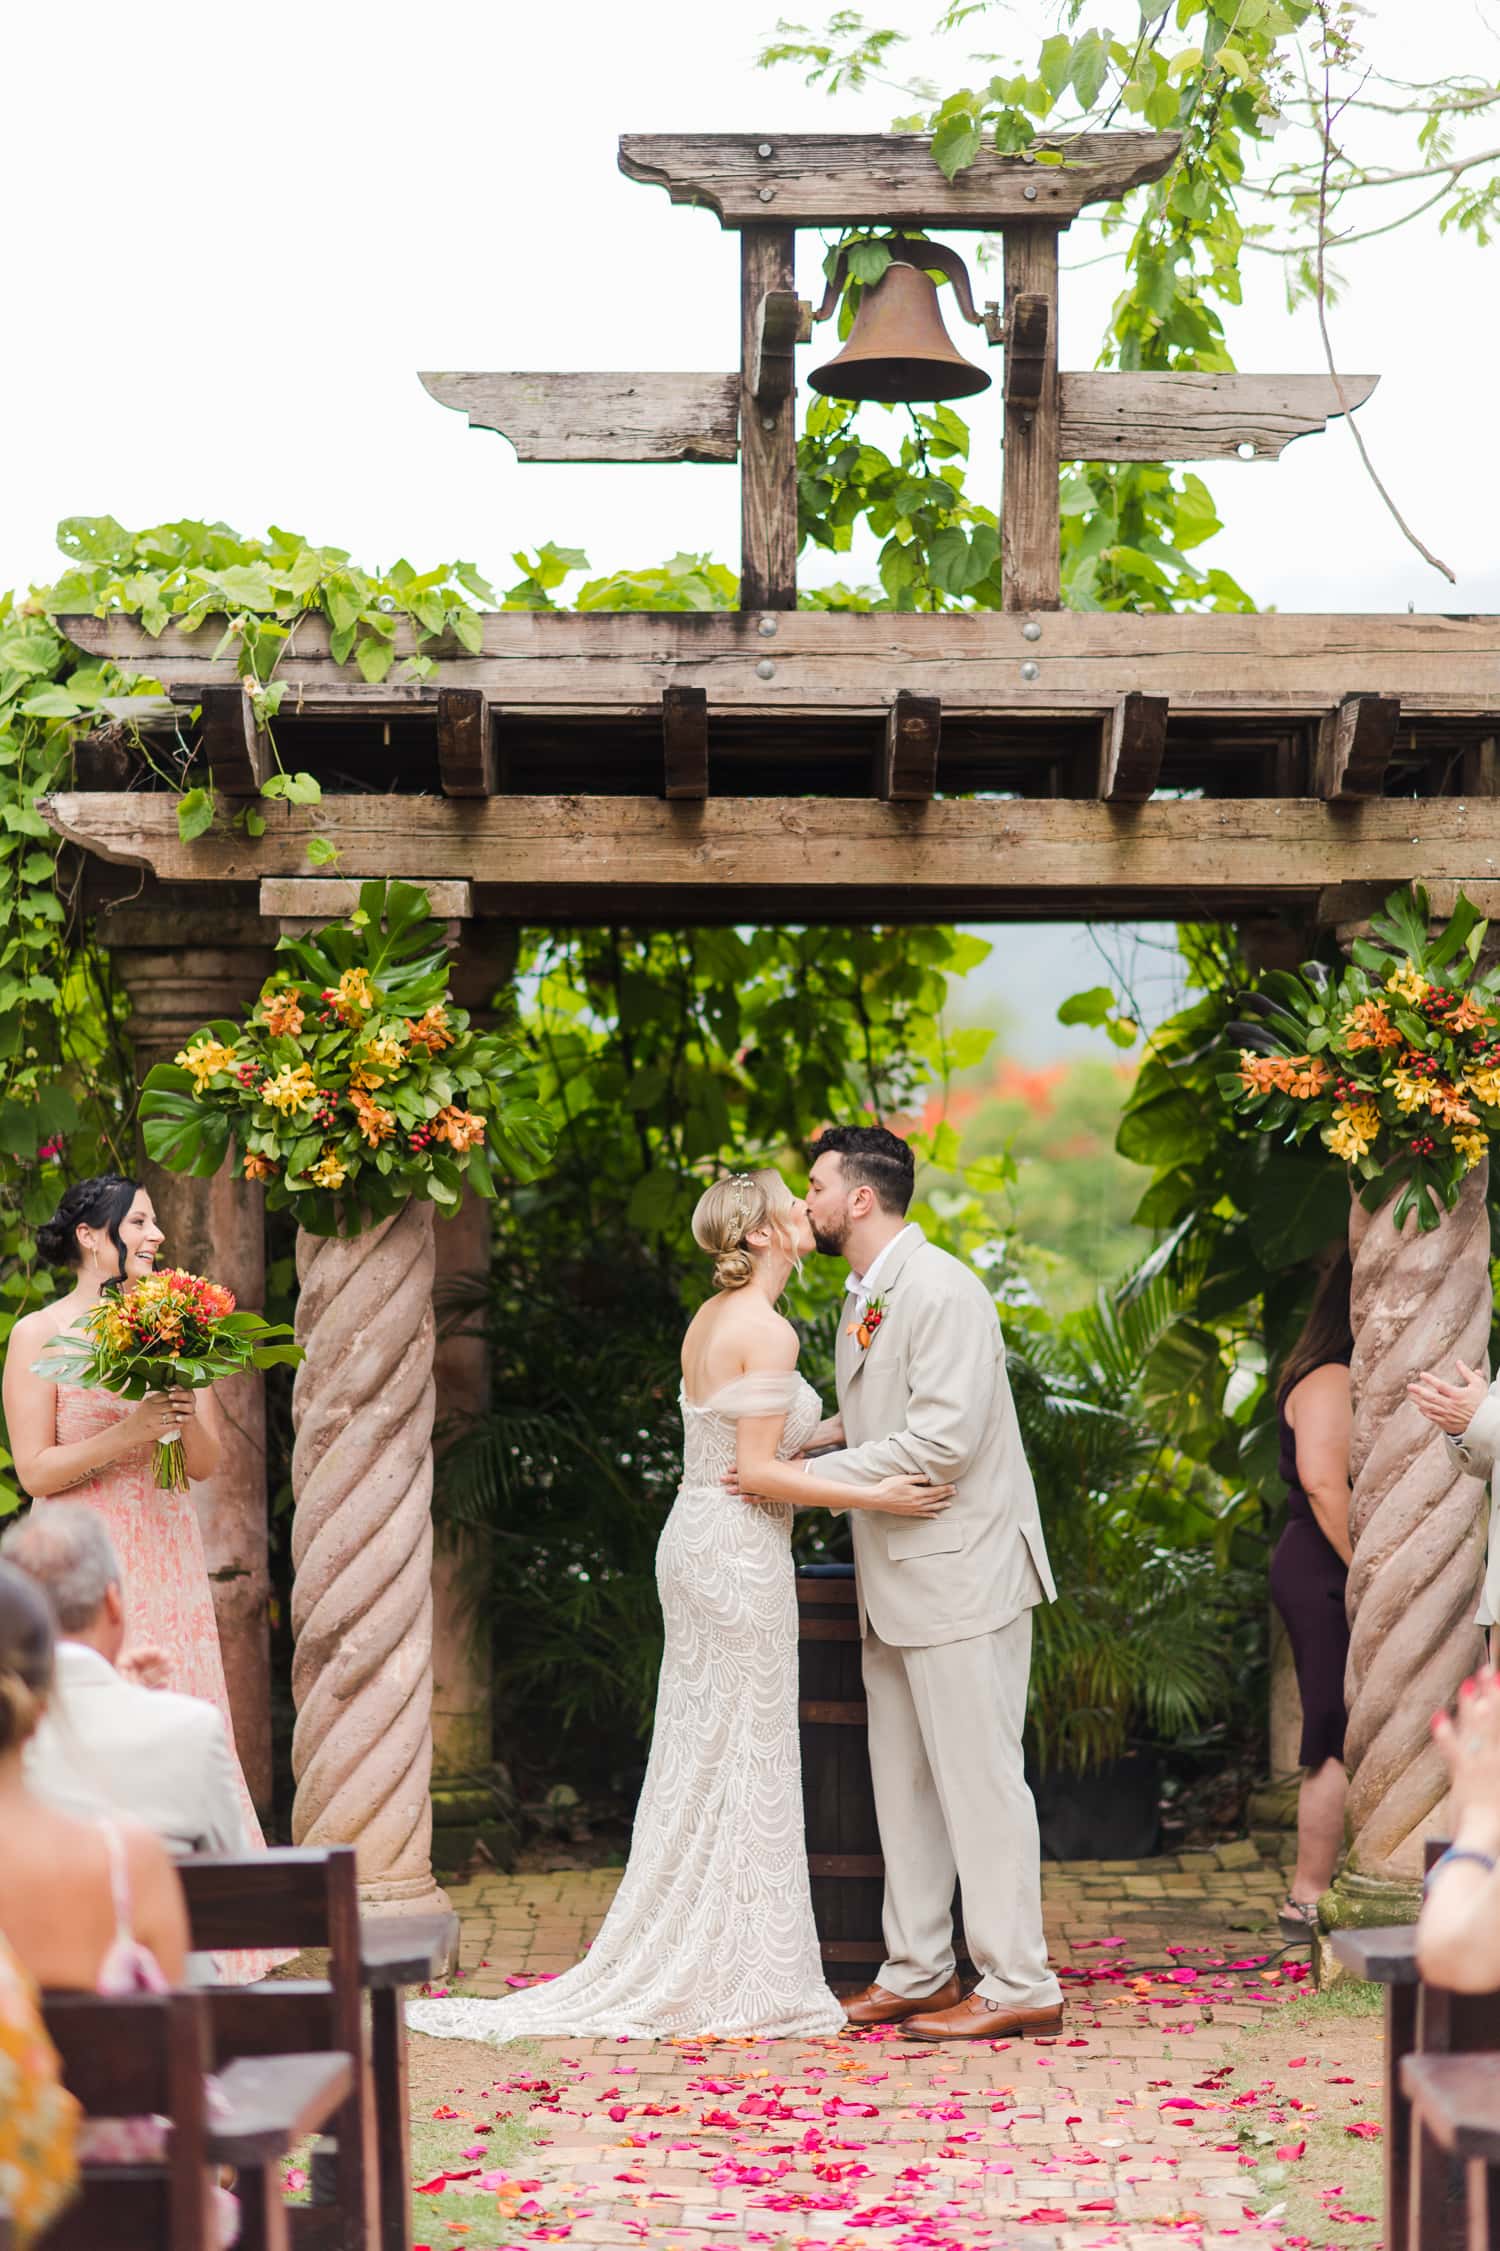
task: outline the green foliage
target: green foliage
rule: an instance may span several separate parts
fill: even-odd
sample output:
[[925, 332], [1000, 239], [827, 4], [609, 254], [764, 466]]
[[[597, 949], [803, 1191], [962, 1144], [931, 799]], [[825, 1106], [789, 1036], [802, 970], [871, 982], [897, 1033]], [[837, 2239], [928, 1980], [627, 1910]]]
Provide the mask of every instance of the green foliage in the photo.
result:
[[457, 1212], [466, 1182], [493, 1199], [497, 1164], [523, 1180], [544, 1165], [554, 1143], [554, 1120], [532, 1098], [527, 1057], [495, 1033], [473, 1034], [465, 1011], [448, 1006], [449, 948], [423, 889], [376, 879], [363, 884], [354, 914], [305, 938], [281, 937], [277, 950], [284, 966], [269, 979], [247, 1024], [216, 1022], [194, 1035], [173, 1064], [156, 1065], [145, 1081], [140, 1108], [147, 1153], [169, 1169], [211, 1178], [233, 1146], [241, 1175], [266, 1181], [269, 1209], [292, 1208], [300, 1225], [320, 1235], [351, 1231], [394, 1212], [413, 1196], [431, 1200], [446, 1217]]

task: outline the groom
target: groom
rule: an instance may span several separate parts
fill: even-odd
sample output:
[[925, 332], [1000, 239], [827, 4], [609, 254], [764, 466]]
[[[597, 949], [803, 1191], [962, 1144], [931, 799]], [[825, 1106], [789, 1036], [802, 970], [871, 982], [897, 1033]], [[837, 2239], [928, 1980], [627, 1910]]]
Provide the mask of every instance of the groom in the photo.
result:
[[[818, 1474], [857, 1483], [915, 1470], [958, 1487], [952, 1506], [934, 1521], [907, 1521], [866, 1510], [851, 1512], [875, 1801], [885, 1867], [884, 1962], [878, 1981], [845, 2005], [851, 2026], [898, 2024], [904, 2037], [934, 2041], [1051, 2032], [1062, 2022], [1062, 1993], [1047, 1961], [1041, 1915], [1038, 1826], [1021, 1759], [1034, 1605], [1055, 1597], [1034, 1490], [1007, 1378], [1003, 1340], [993, 1301], [978, 1277], [904, 1220], [915, 1182], [911, 1149], [883, 1126], [829, 1129], [814, 1144], [806, 1208], [819, 1252], [848, 1259], [850, 1270], [837, 1354], [837, 1390], [846, 1450], [818, 1458]], [[965, 1999], [955, 1971], [952, 1918], [955, 1875], [961, 1884], [964, 1930], [980, 1982]]]

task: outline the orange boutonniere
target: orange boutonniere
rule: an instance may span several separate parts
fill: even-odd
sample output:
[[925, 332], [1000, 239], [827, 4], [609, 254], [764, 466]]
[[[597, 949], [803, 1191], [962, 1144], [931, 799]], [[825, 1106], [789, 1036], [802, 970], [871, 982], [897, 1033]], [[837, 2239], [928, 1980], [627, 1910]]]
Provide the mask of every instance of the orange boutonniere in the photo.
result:
[[884, 1297], [876, 1296], [868, 1301], [863, 1315], [857, 1322], [847, 1325], [846, 1334], [855, 1336], [862, 1352], [868, 1350], [875, 1334], [887, 1314]]

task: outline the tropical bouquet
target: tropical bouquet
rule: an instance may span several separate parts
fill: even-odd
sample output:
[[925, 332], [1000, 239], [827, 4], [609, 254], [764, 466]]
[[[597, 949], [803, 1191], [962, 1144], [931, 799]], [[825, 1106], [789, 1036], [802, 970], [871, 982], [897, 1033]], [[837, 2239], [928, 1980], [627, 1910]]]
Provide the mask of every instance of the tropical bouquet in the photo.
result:
[[1341, 971], [1310, 961], [1298, 973], [1270, 971], [1238, 1002], [1245, 1020], [1229, 1025], [1227, 1039], [1238, 1048], [1238, 1067], [1220, 1076], [1220, 1090], [1232, 1109], [1263, 1130], [1297, 1142], [1316, 1131], [1331, 1154], [1347, 1164], [1356, 1193], [1373, 1210], [1395, 1195], [1394, 1223], [1399, 1227], [1413, 1211], [1423, 1232], [1436, 1226], [1500, 1129], [1500, 966], [1480, 967], [1487, 924], [1462, 892], [1445, 927], [1434, 934], [1423, 889], [1393, 891]]
[[545, 1164], [555, 1139], [552, 1119], [532, 1100], [529, 1059], [500, 1033], [473, 1031], [467, 1014], [448, 1000], [450, 948], [421, 888], [376, 880], [363, 885], [354, 914], [305, 938], [281, 938], [280, 961], [246, 1023], [215, 1021], [196, 1033], [171, 1064], [158, 1065], [147, 1075], [140, 1108], [147, 1151], [166, 1168], [207, 1178], [217, 1171], [233, 1143], [239, 1174], [265, 1183], [271, 1208], [291, 1207], [300, 1226], [318, 1234], [351, 1233], [420, 1196], [450, 1215], [459, 1207], [466, 1178], [486, 1199], [495, 1195], [494, 1167], [529, 1178]]
[[[269, 1323], [257, 1313], [238, 1310], [230, 1289], [181, 1270], [163, 1269], [106, 1293], [78, 1326], [56, 1336], [33, 1371], [48, 1380], [69, 1382], [138, 1400], [150, 1392], [174, 1388], [197, 1389], [244, 1369], [299, 1362], [303, 1355], [288, 1326]], [[158, 1442], [154, 1450], [154, 1479], [159, 1490], [187, 1491], [188, 1481], [181, 1438], [176, 1435]]]

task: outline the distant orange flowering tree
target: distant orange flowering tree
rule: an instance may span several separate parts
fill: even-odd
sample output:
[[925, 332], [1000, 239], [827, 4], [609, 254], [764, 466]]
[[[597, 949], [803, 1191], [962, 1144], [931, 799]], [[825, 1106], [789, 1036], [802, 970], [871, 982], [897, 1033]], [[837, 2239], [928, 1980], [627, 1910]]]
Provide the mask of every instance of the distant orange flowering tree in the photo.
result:
[[1479, 968], [1486, 923], [1463, 894], [1443, 931], [1431, 933], [1425, 892], [1415, 887], [1393, 893], [1341, 973], [1311, 962], [1299, 974], [1269, 971], [1240, 1003], [1249, 1019], [1228, 1028], [1239, 1060], [1218, 1082], [1230, 1107], [1262, 1130], [1296, 1142], [1316, 1131], [1332, 1155], [1346, 1163], [1359, 1198], [1372, 1210], [1397, 1195], [1396, 1224], [1414, 1210], [1423, 1231], [1435, 1226], [1500, 1129], [1500, 968]]
[[449, 949], [424, 892], [413, 885], [367, 882], [353, 916], [305, 938], [280, 940], [282, 959], [244, 1025], [218, 1020], [195, 1033], [171, 1064], [158, 1065], [147, 1076], [140, 1111], [148, 1153], [170, 1169], [211, 1176], [234, 1146], [241, 1175], [266, 1183], [271, 1206], [291, 1206], [300, 1225], [315, 1233], [352, 1232], [417, 1197], [456, 1211], [466, 1176], [484, 1196], [494, 1196], [492, 1163], [527, 1178], [545, 1164], [554, 1140], [551, 1118], [532, 1099], [528, 1058], [497, 1033], [475, 1033], [465, 1012], [448, 1002]]

